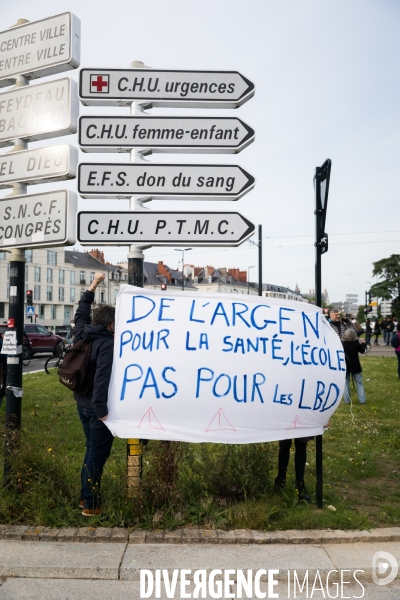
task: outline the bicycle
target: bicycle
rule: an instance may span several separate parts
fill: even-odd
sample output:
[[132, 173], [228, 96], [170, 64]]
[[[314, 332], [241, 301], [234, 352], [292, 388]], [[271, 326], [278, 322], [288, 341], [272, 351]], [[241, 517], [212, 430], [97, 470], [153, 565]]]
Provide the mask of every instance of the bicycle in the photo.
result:
[[25, 343], [24, 342], [22, 349], [22, 362], [25, 367], [29, 365], [31, 360], [32, 356], [30, 345], [31, 344]]
[[61, 352], [57, 355], [52, 356], [48, 358], [45, 364], [45, 371], [48, 375], [53, 374], [48, 370], [51, 369], [58, 369], [61, 365], [66, 354], [70, 347], [70, 344], [66, 344], [62, 341], [62, 347]]

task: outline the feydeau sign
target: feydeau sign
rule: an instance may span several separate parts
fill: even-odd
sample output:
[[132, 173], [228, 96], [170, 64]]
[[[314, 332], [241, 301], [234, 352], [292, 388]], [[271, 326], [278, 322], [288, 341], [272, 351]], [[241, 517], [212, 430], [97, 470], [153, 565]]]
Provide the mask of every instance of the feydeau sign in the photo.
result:
[[11, 85], [17, 76], [21, 74], [31, 79], [49, 75], [79, 67], [80, 51], [80, 21], [71, 13], [67, 12], [38, 21], [23, 24], [0, 32], [0, 87]]
[[129, 106], [133, 101], [148, 102], [150, 106], [170, 107], [209, 108], [236, 108], [240, 106], [252, 97], [255, 91], [254, 84], [238, 72], [162, 70], [148, 69], [82, 69], [80, 73], [80, 97], [82, 104], [106, 106], [112, 105]]
[[152, 152], [183, 153], [238, 153], [254, 141], [255, 134], [253, 129], [238, 118], [230, 117], [192, 117], [114, 116], [84, 116], [79, 118], [79, 145], [84, 152], [128, 152], [133, 148], [151, 148]]
[[75, 133], [77, 129], [76, 125], [79, 108], [77, 96], [76, 83], [68, 78], [64, 78], [44, 83], [20, 88], [1, 93], [0, 98], [0, 147], [14, 144], [15, 138], [22, 138], [28, 141], [33, 141]]
[[94, 212], [78, 212], [78, 241], [84, 245], [91, 245], [95, 243], [116, 245], [138, 243], [150, 243], [154, 245], [185, 245], [189, 243], [193, 246], [238, 246], [254, 233], [255, 226], [239, 213], [215, 212], [211, 213], [199, 212], [152, 212], [148, 211]]
[[80, 163], [78, 170], [78, 192], [84, 198], [123, 198], [138, 195], [160, 199], [193, 199], [216, 200], [237, 200], [252, 189], [255, 184], [255, 178], [239, 166], [233, 165], [152, 164], [102, 163]]
[[346, 371], [344, 353], [340, 340], [317, 307], [306, 304], [261, 297], [241, 297], [224, 294], [184, 293], [168, 294], [125, 285], [117, 298], [113, 369], [109, 390], [107, 425], [114, 435], [124, 438], [140, 438], [194, 442], [250, 443], [318, 435], [323, 433], [342, 396]]

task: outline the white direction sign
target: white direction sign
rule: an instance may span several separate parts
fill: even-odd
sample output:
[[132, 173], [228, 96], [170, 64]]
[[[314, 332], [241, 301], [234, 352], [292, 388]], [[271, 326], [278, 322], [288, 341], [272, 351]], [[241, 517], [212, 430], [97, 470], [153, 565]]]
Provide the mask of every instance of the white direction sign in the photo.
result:
[[128, 152], [133, 148], [151, 148], [153, 152], [163, 152], [228, 153], [238, 153], [254, 141], [255, 131], [238, 118], [224, 117], [209, 118], [203, 117], [103, 116], [82, 116], [79, 120], [79, 145], [84, 152]]
[[77, 197], [75, 193], [68, 190], [61, 190], [45, 193], [10, 197], [0, 200], [0, 249], [6, 248], [21, 247], [61, 246], [74, 244], [76, 240], [75, 229], [77, 202]]
[[11, 86], [18, 75], [24, 75], [32, 79], [57, 73], [78, 67], [80, 62], [80, 21], [70, 11], [62, 14], [10, 28], [0, 32], [0, 87]]
[[80, 100], [85, 105], [111, 105], [128, 106], [133, 101], [147, 102], [151, 106], [174, 107], [229, 108], [236, 108], [240, 106], [254, 95], [255, 87], [253, 83], [236, 71], [219, 72], [215, 71], [192, 71], [170, 70], [136, 69], [82, 69], [80, 73]]
[[100, 244], [107, 245], [135, 244], [144, 242], [154, 245], [186, 245], [190, 243], [193, 246], [238, 246], [254, 233], [255, 225], [239, 213], [235, 212], [155, 212], [151, 211], [119, 212], [78, 212], [78, 241], [84, 245]]
[[77, 95], [76, 82], [67, 78], [65, 78], [44, 83], [15, 89], [0, 94], [0, 147], [12, 145], [15, 138], [22, 138], [28, 141], [33, 141], [75, 133], [77, 129], [77, 120], [79, 109]]
[[29, 184], [36, 184], [73, 178], [76, 177], [76, 171], [78, 160], [78, 152], [76, 148], [68, 144], [63, 144], [47, 147], [8, 153], [0, 155], [0, 189], [10, 187], [16, 182], [23, 182]]
[[237, 200], [252, 189], [255, 184], [254, 177], [238, 166], [234, 165], [149, 164], [81, 163], [78, 169], [78, 193], [85, 198], [124, 198], [136, 195], [144, 197], [163, 199]]

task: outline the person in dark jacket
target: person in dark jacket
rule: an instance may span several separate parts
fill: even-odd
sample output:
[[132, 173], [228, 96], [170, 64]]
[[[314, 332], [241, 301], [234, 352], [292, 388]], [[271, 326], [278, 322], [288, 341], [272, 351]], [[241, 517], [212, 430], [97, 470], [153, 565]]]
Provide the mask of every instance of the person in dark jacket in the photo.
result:
[[352, 376], [355, 383], [360, 404], [366, 404], [366, 398], [362, 380], [362, 370], [358, 354], [365, 354], [367, 350], [365, 344], [358, 341], [356, 333], [352, 330], [349, 329], [344, 333], [342, 342], [346, 361], [346, 385], [344, 403], [349, 404], [350, 402], [350, 380]]
[[74, 397], [77, 403], [78, 412], [86, 439], [86, 449], [81, 472], [81, 495], [79, 507], [83, 509], [82, 515], [87, 516], [99, 515], [101, 511], [101, 501], [100, 488], [103, 469], [106, 461], [110, 454], [113, 441], [113, 436], [104, 422], [107, 418], [108, 410], [107, 406], [108, 390], [112, 369], [113, 355], [115, 316], [115, 307], [105, 305], [93, 311], [93, 318], [91, 323], [90, 315], [95, 289], [104, 279], [104, 274], [96, 273], [93, 281], [87, 291], [83, 294], [74, 318], [75, 325], [74, 342], [83, 341], [92, 343], [91, 350], [91, 362], [94, 372], [93, 389], [86, 395], [74, 393]]
[[375, 336], [374, 346], [375, 345], [379, 345], [378, 339], [381, 334], [381, 325], [378, 319], [375, 322], [373, 333]]
[[[396, 329], [397, 330], [393, 332], [393, 339], [394, 338], [393, 342], [398, 344], [396, 345], [398, 346], [394, 346], [395, 354], [397, 358], [398, 362], [398, 377], [400, 380], [400, 324], [397, 324]], [[394, 337], [395, 336], [397, 336], [397, 338]]]

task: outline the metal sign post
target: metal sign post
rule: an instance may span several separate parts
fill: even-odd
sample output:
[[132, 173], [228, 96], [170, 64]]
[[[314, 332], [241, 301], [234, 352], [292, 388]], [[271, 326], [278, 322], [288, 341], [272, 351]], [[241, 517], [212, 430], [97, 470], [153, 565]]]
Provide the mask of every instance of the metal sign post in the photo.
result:
[[[128, 283], [143, 288], [143, 250], [152, 245], [237, 246], [254, 233], [254, 225], [239, 213], [221, 213], [145, 212], [143, 203], [152, 199], [167, 200], [238, 200], [255, 186], [254, 178], [241, 167], [234, 165], [174, 164], [156, 164], [147, 162], [143, 157], [153, 152], [214, 153], [238, 153], [254, 140], [254, 131], [240, 119], [229, 117], [155, 117], [144, 113], [145, 109], [154, 107], [225, 108], [237, 108], [254, 95], [254, 85], [238, 72], [154, 70], [138, 61], [131, 63], [131, 69], [81, 69], [79, 92], [81, 104], [103, 106], [130, 106], [132, 116], [83, 116], [79, 124], [79, 145], [84, 152], [131, 152], [131, 163], [81, 163], [78, 168], [78, 192], [84, 198], [130, 198], [130, 211], [100, 212], [81, 212], [78, 217], [80, 242], [86, 246], [97, 242], [109, 245], [131, 244], [128, 259]], [[128, 440], [128, 493], [132, 493], [140, 483], [141, 467], [141, 445], [139, 440]]]
[[[315, 246], [316, 250], [315, 261], [315, 302], [316, 306], [322, 307], [321, 262], [321, 256], [328, 251], [328, 236], [325, 232], [325, 227], [331, 167], [331, 160], [327, 159], [321, 167], [316, 167], [314, 178], [315, 197], [316, 237]], [[322, 434], [316, 437], [316, 495], [318, 508], [321, 509], [323, 504], [323, 473]]]
[[[29, 87], [29, 80], [79, 67], [80, 39], [80, 21], [71, 13], [64, 14], [31, 23], [21, 18], [14, 27], [0, 33], [0, 88], [15, 83], [15, 88], [0, 94], [0, 147], [13, 145], [13, 151], [0, 157], [0, 188], [13, 187], [13, 193], [0, 201], [0, 249], [12, 248], [10, 263], [9, 327], [16, 344], [8, 347], [7, 366], [4, 473], [4, 486], [12, 485], [12, 454], [20, 439], [22, 393], [22, 350], [24, 325], [25, 271], [25, 256], [20, 248], [75, 243], [74, 230], [76, 202], [69, 192], [63, 191], [27, 196], [27, 183], [41, 183], [75, 177], [76, 151], [67, 145], [56, 147], [27, 150], [27, 142], [75, 132], [78, 113], [76, 84], [68, 79], [57, 80]], [[67, 216], [68, 206], [73, 208], [75, 214]]]

